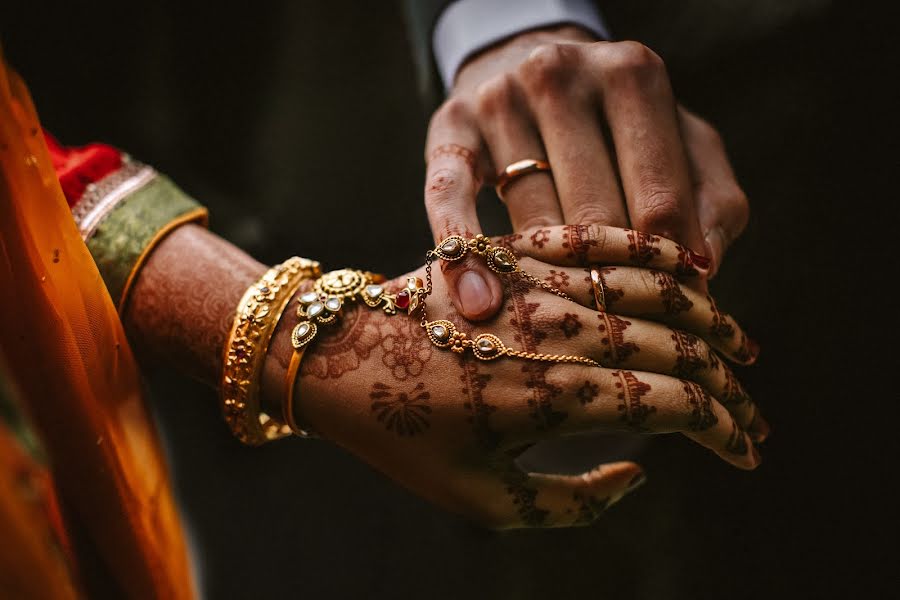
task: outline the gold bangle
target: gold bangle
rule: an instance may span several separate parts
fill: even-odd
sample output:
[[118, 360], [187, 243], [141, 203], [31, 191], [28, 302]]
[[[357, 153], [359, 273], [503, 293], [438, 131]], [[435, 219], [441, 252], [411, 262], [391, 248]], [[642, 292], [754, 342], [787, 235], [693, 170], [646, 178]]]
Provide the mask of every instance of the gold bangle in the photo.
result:
[[293, 351], [286, 375], [286, 395], [282, 404], [282, 416], [283, 420], [288, 426], [293, 433], [301, 437], [311, 437], [314, 435], [309, 428], [301, 427], [297, 422], [293, 410], [294, 391], [296, 384], [296, 380], [301, 362], [306, 349], [305, 346]]
[[262, 367], [273, 331], [288, 303], [303, 281], [320, 275], [321, 271], [318, 262], [293, 256], [283, 263], [270, 269], [255, 283], [247, 289], [240, 301], [224, 351], [224, 364], [221, 382], [221, 401], [224, 418], [236, 437], [246, 444], [255, 446], [290, 434], [290, 428], [260, 410], [259, 390]]

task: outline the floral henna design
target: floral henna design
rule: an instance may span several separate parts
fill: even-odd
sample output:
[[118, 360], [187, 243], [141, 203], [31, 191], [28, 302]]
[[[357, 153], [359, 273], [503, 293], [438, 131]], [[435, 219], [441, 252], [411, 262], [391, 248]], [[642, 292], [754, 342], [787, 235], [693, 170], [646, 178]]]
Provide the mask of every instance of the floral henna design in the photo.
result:
[[346, 373], [359, 369], [361, 362], [369, 358], [373, 349], [382, 344], [383, 336], [373, 316], [373, 311], [358, 309], [347, 312], [337, 329], [333, 329], [317, 341], [313, 352], [307, 352], [301, 365], [301, 375], [312, 375], [320, 379], [339, 378]]
[[581, 331], [582, 325], [577, 316], [571, 313], [565, 313], [565, 314], [559, 325], [567, 339], [569, 339], [575, 336]]
[[383, 423], [388, 431], [392, 431], [403, 437], [410, 437], [424, 432], [430, 426], [428, 418], [432, 411], [431, 406], [427, 403], [430, 399], [430, 392], [426, 391], [424, 382], [420, 382], [408, 391], [395, 391], [391, 386], [381, 383], [374, 383], [370, 395], [372, 400], [371, 409], [376, 415], [377, 420]]
[[628, 230], [627, 237], [629, 241], [628, 247], [630, 259], [634, 264], [645, 266], [661, 253], [661, 249], [657, 245], [661, 239], [657, 236], [633, 230]]
[[[495, 245], [504, 247], [511, 251], [514, 255], [518, 256], [518, 254], [513, 247], [513, 244], [517, 241], [522, 239], [522, 234], [518, 233], [509, 233], [495, 238]], [[470, 235], [469, 235], [466, 237], [475, 237]]]
[[543, 248], [545, 244], [549, 243], [550, 239], [550, 229], [540, 229], [533, 233], [530, 238], [533, 246], [537, 248]]
[[556, 288], [561, 290], [569, 286], [570, 275], [562, 271], [557, 271], [552, 269], [549, 271], [550, 275], [543, 281]]
[[671, 274], [660, 271], [651, 271], [652, 275], [655, 282], [658, 287], [665, 314], [674, 315], [689, 310], [693, 307], [693, 302], [688, 299], [675, 279]]
[[[552, 401], [562, 393], [562, 388], [546, 381], [546, 373], [552, 365], [540, 362], [528, 362], [522, 366], [522, 371], [527, 377], [526, 387], [532, 391], [532, 396], [528, 400], [528, 405], [531, 410], [530, 415], [536, 422], [538, 431], [547, 431], [557, 426], [567, 418], [567, 412], [554, 410]], [[541, 330], [534, 321], [534, 314], [539, 306], [538, 303], [527, 302], [527, 295], [531, 288], [529, 283], [521, 279], [507, 281], [511, 301], [507, 310], [513, 314], [510, 324], [518, 331], [513, 338], [528, 352], [539, 352], [538, 345], [547, 337], [547, 333]]]
[[640, 400], [652, 389], [650, 385], [638, 380], [636, 376], [630, 371], [616, 371], [611, 374], [619, 380], [614, 385], [620, 390], [616, 397], [622, 402], [616, 407], [621, 414], [619, 419], [633, 430], [638, 432], [649, 430], [643, 425], [647, 418], [656, 411], [656, 407], [645, 404]]
[[423, 372], [425, 364], [431, 359], [433, 348], [427, 337], [422, 335], [412, 319], [388, 319], [388, 326], [391, 332], [384, 336], [380, 343], [383, 352], [382, 357], [383, 364], [390, 369], [394, 378], [399, 381], [403, 381], [410, 377], [418, 377]]
[[577, 492], [573, 495], [573, 499], [578, 503], [578, 512], [573, 524], [577, 526], [591, 524], [595, 521], [605, 512], [609, 505], [610, 501], [609, 497], [599, 499], [591, 495], [587, 495]]
[[504, 479], [507, 485], [507, 491], [512, 497], [512, 502], [523, 524], [529, 527], [541, 527], [545, 525], [549, 514], [548, 510], [538, 508], [536, 504], [537, 491], [526, 484], [527, 476], [512, 465], [510, 470]]
[[581, 405], [585, 405], [593, 402], [595, 398], [599, 395], [599, 385], [593, 383], [589, 381], [585, 381], [584, 385], [575, 393]]
[[698, 384], [688, 381], [684, 381], [683, 386], [686, 395], [688, 404], [691, 410], [691, 415], [688, 425], [688, 429], [692, 431], [703, 431], [717, 424], [718, 420], [712, 409], [712, 399]]
[[616, 315], [606, 312], [601, 312], [596, 315], [600, 321], [598, 328], [605, 336], [601, 338], [601, 344], [605, 347], [601, 363], [609, 365], [619, 364], [636, 352], [640, 351], [639, 346], [632, 342], [626, 342], [624, 338], [625, 331], [632, 323]]
[[713, 297], [707, 294], [707, 300], [710, 305], [710, 309], [713, 314], [712, 323], [710, 327], [710, 332], [714, 335], [722, 339], [729, 339], [733, 337], [735, 332], [734, 328], [727, 320], [727, 316], [720, 312]]
[[677, 355], [674, 370], [674, 374], [681, 379], [687, 379], [692, 377], [709, 366], [707, 360], [703, 357], [701, 352], [703, 345], [699, 337], [679, 330], [671, 329], [672, 334], [671, 338], [674, 342]]
[[581, 225], [568, 225], [564, 226], [563, 235], [564, 240], [562, 245], [563, 249], [568, 250], [566, 257], [575, 258], [580, 265], [587, 265], [587, 256], [589, 248], [597, 245], [597, 241], [591, 238], [591, 228], [587, 225], [579, 224]]

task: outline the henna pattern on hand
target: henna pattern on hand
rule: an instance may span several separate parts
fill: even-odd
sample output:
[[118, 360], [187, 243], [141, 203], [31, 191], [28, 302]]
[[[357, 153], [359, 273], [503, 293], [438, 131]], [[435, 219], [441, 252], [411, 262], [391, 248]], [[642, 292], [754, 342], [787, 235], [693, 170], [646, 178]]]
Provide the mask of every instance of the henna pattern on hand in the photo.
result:
[[671, 274], [653, 270], [651, 274], [659, 290], [660, 295], [665, 313], [669, 315], [676, 315], [681, 312], [689, 310], [693, 307], [693, 302], [688, 299], [675, 279]]
[[428, 338], [421, 333], [417, 324], [412, 319], [404, 318], [387, 319], [385, 327], [389, 332], [381, 339], [380, 345], [383, 352], [382, 361], [396, 380], [403, 381], [410, 377], [418, 377], [423, 372], [425, 364], [431, 359], [433, 347]]
[[712, 399], [697, 383], [689, 381], [683, 381], [683, 387], [686, 394], [686, 399], [691, 411], [687, 428], [692, 431], [703, 431], [717, 424], [718, 420], [713, 411], [712, 404]]
[[622, 402], [616, 407], [621, 414], [619, 419], [633, 430], [639, 432], [648, 430], [643, 424], [650, 415], [656, 412], [656, 407], [645, 404], [641, 400], [651, 389], [650, 385], [638, 380], [634, 373], [627, 371], [616, 371], [611, 374], [619, 380], [614, 384], [620, 391], [616, 397]]
[[678, 378], [685, 379], [689, 379], [709, 366], [707, 361], [702, 355], [703, 344], [701, 340], [698, 336], [682, 331], [671, 329], [672, 334], [671, 338], [674, 342], [677, 355], [673, 372]]
[[562, 248], [568, 250], [566, 257], [571, 258], [575, 258], [578, 264], [584, 266], [588, 265], [587, 256], [590, 247], [597, 246], [597, 241], [591, 237], [591, 227], [583, 224], [576, 225], [566, 225], [563, 229], [563, 240]]
[[431, 406], [427, 403], [430, 399], [430, 394], [425, 388], [424, 382], [420, 382], [407, 391], [397, 390], [388, 385], [381, 383], [375, 383], [369, 395], [372, 400], [371, 409], [379, 422], [383, 423], [386, 429], [393, 432], [402, 437], [411, 437], [424, 432], [430, 425], [428, 418], [432, 411]]
[[585, 383], [577, 390], [576, 395], [581, 405], [585, 405], [593, 402], [595, 398], [599, 395], [600, 391], [599, 385], [595, 384], [590, 381], [585, 381]]
[[539, 229], [530, 236], [532, 246], [541, 249], [543, 248], [545, 244], [549, 243], [551, 230], [549, 229]]
[[576, 315], [571, 313], [565, 313], [559, 324], [560, 329], [562, 330], [566, 338], [569, 339], [579, 334], [582, 327], [581, 323]]
[[735, 332], [734, 328], [727, 320], [727, 316], [720, 312], [715, 301], [712, 296], [707, 295], [707, 300], [710, 305], [710, 309], [713, 314], [712, 321], [710, 328], [710, 332], [714, 335], [722, 339], [729, 339], [733, 337]]
[[[509, 233], [495, 238], [495, 245], [504, 247], [511, 251], [515, 256], [519, 257], [520, 253], [513, 247], [514, 243], [522, 239], [522, 234], [518, 233]], [[470, 235], [467, 237], [475, 237]]]
[[598, 328], [601, 333], [606, 335], [599, 340], [604, 347], [601, 363], [610, 366], [619, 364], [627, 359], [634, 353], [641, 350], [635, 342], [626, 342], [624, 338], [625, 330], [633, 323], [616, 315], [606, 312], [600, 312], [596, 314], [600, 322]]
[[724, 448], [731, 453], [737, 455], [746, 455], [748, 450], [748, 445], [745, 434], [736, 423], [732, 423], [732, 432], [731, 432]]
[[377, 323], [376, 313], [356, 307], [347, 308], [343, 317], [337, 327], [326, 330], [307, 352], [301, 364], [301, 374], [314, 376], [320, 379], [335, 379], [360, 368], [361, 363], [369, 358], [373, 350], [381, 345], [383, 337]]
[[630, 259], [635, 265], [645, 266], [661, 253], [661, 249], [657, 246], [661, 238], [657, 236], [633, 230], [627, 230], [628, 247]]
[[609, 497], [599, 499], [592, 495], [575, 492], [573, 498], [578, 504], [578, 513], [572, 525], [579, 526], [590, 525], [600, 517], [605, 512], [609, 505], [610, 501]]
[[563, 271], [558, 271], [551, 269], [548, 277], [546, 277], [544, 281], [550, 285], [558, 289], [563, 290], [569, 286], [570, 276]]
[[464, 386], [462, 392], [469, 399], [462, 404], [469, 415], [466, 420], [472, 427], [476, 442], [479, 448], [488, 453], [492, 452], [498, 448], [503, 438], [502, 434], [493, 429], [490, 423], [490, 416], [497, 410], [497, 406], [485, 402], [483, 395], [484, 389], [491, 380], [492, 375], [479, 372], [479, 362], [471, 357], [460, 356], [459, 361], [463, 372], [460, 379]]
[[[562, 388], [547, 382], [546, 374], [552, 364], [528, 361], [520, 368], [527, 377], [526, 387], [532, 391], [532, 397], [528, 399], [531, 418], [535, 420], [539, 431], [547, 431], [557, 426], [567, 418], [567, 413], [553, 409], [552, 401], [562, 393]], [[530, 282], [520, 279], [506, 281], [511, 300], [506, 310], [514, 314], [509, 323], [518, 331], [513, 338], [528, 352], [539, 352], [538, 346], [548, 335], [532, 321], [539, 304], [527, 302], [527, 294], [532, 290]]]

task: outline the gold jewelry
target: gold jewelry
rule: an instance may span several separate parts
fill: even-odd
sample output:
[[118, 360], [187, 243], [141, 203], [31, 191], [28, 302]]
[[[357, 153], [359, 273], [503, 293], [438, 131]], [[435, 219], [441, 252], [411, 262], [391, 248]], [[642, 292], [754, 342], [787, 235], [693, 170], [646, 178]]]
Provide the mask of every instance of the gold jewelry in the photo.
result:
[[550, 173], [551, 167], [547, 161], [539, 159], [525, 159], [509, 164], [502, 172], [498, 174], [495, 189], [498, 196], [503, 200], [503, 193], [506, 187], [516, 179], [532, 173], [545, 171]]
[[224, 351], [224, 364], [221, 383], [221, 399], [224, 418], [236, 437], [247, 445], [258, 445], [290, 434], [290, 428], [260, 410], [259, 389], [262, 367], [271, 337], [280, 317], [291, 298], [304, 280], [320, 275], [321, 270], [318, 262], [293, 256], [283, 263], [270, 269], [255, 283], [247, 289], [240, 301]]
[[590, 276], [596, 307], [599, 312], [606, 312], [607, 310], [606, 306], [604, 285], [599, 268], [595, 267], [590, 267]]
[[426, 298], [432, 293], [432, 264], [435, 257], [447, 261], [461, 260], [469, 251], [484, 258], [489, 268], [501, 275], [518, 275], [534, 285], [565, 299], [572, 301], [565, 293], [521, 270], [518, 261], [509, 249], [491, 245], [489, 239], [481, 234], [468, 240], [460, 236], [451, 236], [443, 240], [433, 249], [426, 252], [426, 286], [416, 292], [422, 296], [419, 304], [422, 308], [422, 316], [420, 324], [433, 344], [440, 348], [449, 348], [456, 353], [463, 353], [469, 348], [478, 360], [489, 361], [505, 356], [530, 360], [559, 363], [576, 363], [594, 366], [602, 366], [596, 361], [587, 357], [571, 355], [557, 355], [528, 352], [507, 347], [496, 335], [485, 333], [480, 334], [471, 339], [452, 322], [448, 320], [428, 321], [426, 309]]
[[305, 427], [301, 427], [296, 421], [293, 409], [294, 392], [298, 371], [306, 348], [302, 347], [293, 351], [286, 375], [286, 395], [282, 404], [282, 417], [284, 421], [293, 433], [301, 437], [312, 437], [313, 435], [310, 429]]

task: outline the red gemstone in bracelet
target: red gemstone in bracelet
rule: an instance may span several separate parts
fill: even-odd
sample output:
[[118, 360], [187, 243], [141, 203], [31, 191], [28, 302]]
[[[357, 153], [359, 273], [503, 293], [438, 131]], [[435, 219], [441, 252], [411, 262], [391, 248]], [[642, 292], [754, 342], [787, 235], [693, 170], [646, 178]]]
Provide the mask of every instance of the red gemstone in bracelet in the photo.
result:
[[409, 291], [404, 289], [397, 294], [396, 298], [395, 303], [397, 307], [404, 310], [407, 309], [410, 303], [410, 296]]

